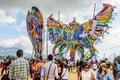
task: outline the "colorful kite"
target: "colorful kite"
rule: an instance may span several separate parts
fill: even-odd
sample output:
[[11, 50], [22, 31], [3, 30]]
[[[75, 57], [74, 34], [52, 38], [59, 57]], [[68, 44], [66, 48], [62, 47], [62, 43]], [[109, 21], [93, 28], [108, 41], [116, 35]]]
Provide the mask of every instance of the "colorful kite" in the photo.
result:
[[30, 39], [32, 43], [33, 47], [35, 51], [35, 57], [38, 58], [42, 57], [41, 52], [42, 54], [42, 35], [43, 23], [43, 19], [42, 14], [39, 10], [38, 8], [34, 7], [32, 7], [32, 11], [30, 11], [32, 12], [28, 11], [26, 22], [27, 26], [27, 31]]
[[[96, 16], [95, 15], [93, 19], [91, 19], [88, 21], [80, 25], [75, 20], [70, 23], [69, 24], [69, 25], [62, 24], [56, 20], [52, 18], [52, 14], [49, 18], [48, 16], [48, 20], [47, 23], [49, 35], [49, 39], [54, 45], [53, 50], [53, 54], [55, 55], [59, 55], [61, 59], [62, 58], [65, 57], [67, 52], [70, 51], [70, 59], [74, 60], [75, 56], [75, 52], [76, 52], [81, 56], [83, 60], [88, 60], [92, 58], [92, 57], [97, 55], [98, 52], [97, 51], [95, 47], [94, 48], [94, 44], [101, 41], [100, 38], [100, 37], [104, 37], [104, 33], [109, 33], [107, 32], [110, 27], [108, 24], [112, 19], [112, 16], [113, 10], [115, 7], [111, 5], [107, 4], [103, 4], [103, 8], [101, 12], [99, 12]], [[90, 52], [85, 53], [85, 48], [90, 50], [88, 51]], [[55, 53], [56, 51], [57, 48], [59, 51], [59, 53], [57, 54]]]

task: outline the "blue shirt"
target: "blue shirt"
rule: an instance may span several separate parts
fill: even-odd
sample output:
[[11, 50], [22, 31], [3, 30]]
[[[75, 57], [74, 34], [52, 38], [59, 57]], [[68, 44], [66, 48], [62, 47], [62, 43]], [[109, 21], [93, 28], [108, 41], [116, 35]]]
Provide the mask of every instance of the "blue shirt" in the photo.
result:
[[1, 65], [2, 61], [0, 58], [0, 63]]
[[105, 77], [105, 80], [112, 80], [112, 79], [109, 73], [104, 74], [106, 75], [99, 74], [101, 73], [97, 72], [97, 79], [99, 80], [103, 80]]

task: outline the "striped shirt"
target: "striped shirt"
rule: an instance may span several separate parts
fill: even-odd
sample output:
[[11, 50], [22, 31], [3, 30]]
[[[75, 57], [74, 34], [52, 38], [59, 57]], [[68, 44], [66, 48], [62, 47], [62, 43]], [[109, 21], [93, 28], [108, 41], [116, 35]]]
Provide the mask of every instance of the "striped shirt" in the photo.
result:
[[21, 80], [27, 80], [27, 78], [29, 74], [29, 64], [27, 60], [26, 60], [22, 57], [21, 57], [16, 60], [12, 62], [10, 71], [9, 76], [10, 79]]

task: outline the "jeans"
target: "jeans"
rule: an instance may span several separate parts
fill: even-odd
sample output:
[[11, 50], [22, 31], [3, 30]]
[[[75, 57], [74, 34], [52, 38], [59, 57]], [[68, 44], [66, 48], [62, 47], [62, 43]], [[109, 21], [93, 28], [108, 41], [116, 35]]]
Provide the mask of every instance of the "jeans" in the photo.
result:
[[114, 80], [119, 80], [120, 78], [120, 73], [119, 71], [116, 75], [116, 79]]

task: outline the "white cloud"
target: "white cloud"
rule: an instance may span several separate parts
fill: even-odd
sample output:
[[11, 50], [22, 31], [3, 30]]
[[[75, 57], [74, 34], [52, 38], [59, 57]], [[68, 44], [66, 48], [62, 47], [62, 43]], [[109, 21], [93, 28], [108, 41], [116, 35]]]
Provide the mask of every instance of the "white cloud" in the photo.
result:
[[28, 37], [21, 35], [20, 37], [13, 39], [11, 39], [0, 41], [0, 46], [3, 47], [11, 47], [9, 48], [14, 47], [19, 48], [24, 50], [24, 51], [28, 53], [32, 53], [32, 45], [30, 39]]
[[[102, 43], [100, 43], [97, 45], [95, 45], [95, 46], [99, 52], [100, 54], [99, 53], [100, 58], [102, 58], [106, 57], [110, 59], [111, 62], [114, 58], [114, 53], [116, 53], [116, 56], [120, 55], [120, 43], [119, 45], [120, 41], [120, 34], [119, 36], [120, 30], [118, 28], [118, 26], [117, 28], [114, 24], [113, 29], [112, 27], [109, 32], [111, 33], [107, 35], [105, 35], [105, 37], [106, 38], [102, 39]], [[115, 29], [114, 27], [115, 26]]]
[[[19, 0], [20, 1], [12, 0], [10, 1], [13, 3], [9, 3], [9, 0], [2, 0], [0, 4], [0, 8], [10, 12], [18, 11], [22, 11], [26, 14], [29, 9], [30, 11], [32, 6], [36, 6], [40, 9], [43, 14], [44, 18], [47, 18], [52, 12], [56, 18], [57, 16], [57, 12], [60, 11], [62, 16], [64, 16], [64, 18], [61, 18], [61, 21], [67, 22], [67, 23], [71, 21], [68, 21], [73, 19], [73, 17], [77, 17], [79, 23], [80, 21], [80, 23], [83, 22], [82, 17], [86, 15], [91, 15], [91, 19], [92, 18], [93, 10], [93, 6], [95, 2], [97, 4], [96, 8], [97, 7], [101, 6], [102, 8], [102, 4], [106, 2], [109, 3], [115, 3], [120, 1], [116, 0], [98, 0], [100, 1], [96, 0], [98, 1], [92, 0], [72, 0], [74, 1], [70, 0], [46, 0], [48, 1], [40, 0], [34, 0], [36, 1], [31, 0], [27, 0], [23, 1]], [[30, 3], [27, 5], [25, 4]]]
[[16, 22], [16, 18], [9, 16], [6, 15], [5, 11], [4, 11], [0, 9], [0, 26], [5, 24], [9, 24], [14, 23]]
[[[26, 31], [26, 21], [24, 20], [19, 24], [14, 24], [13, 28], [14, 28], [18, 31]], [[19, 27], [18, 28], [18, 26], [19, 26]]]

